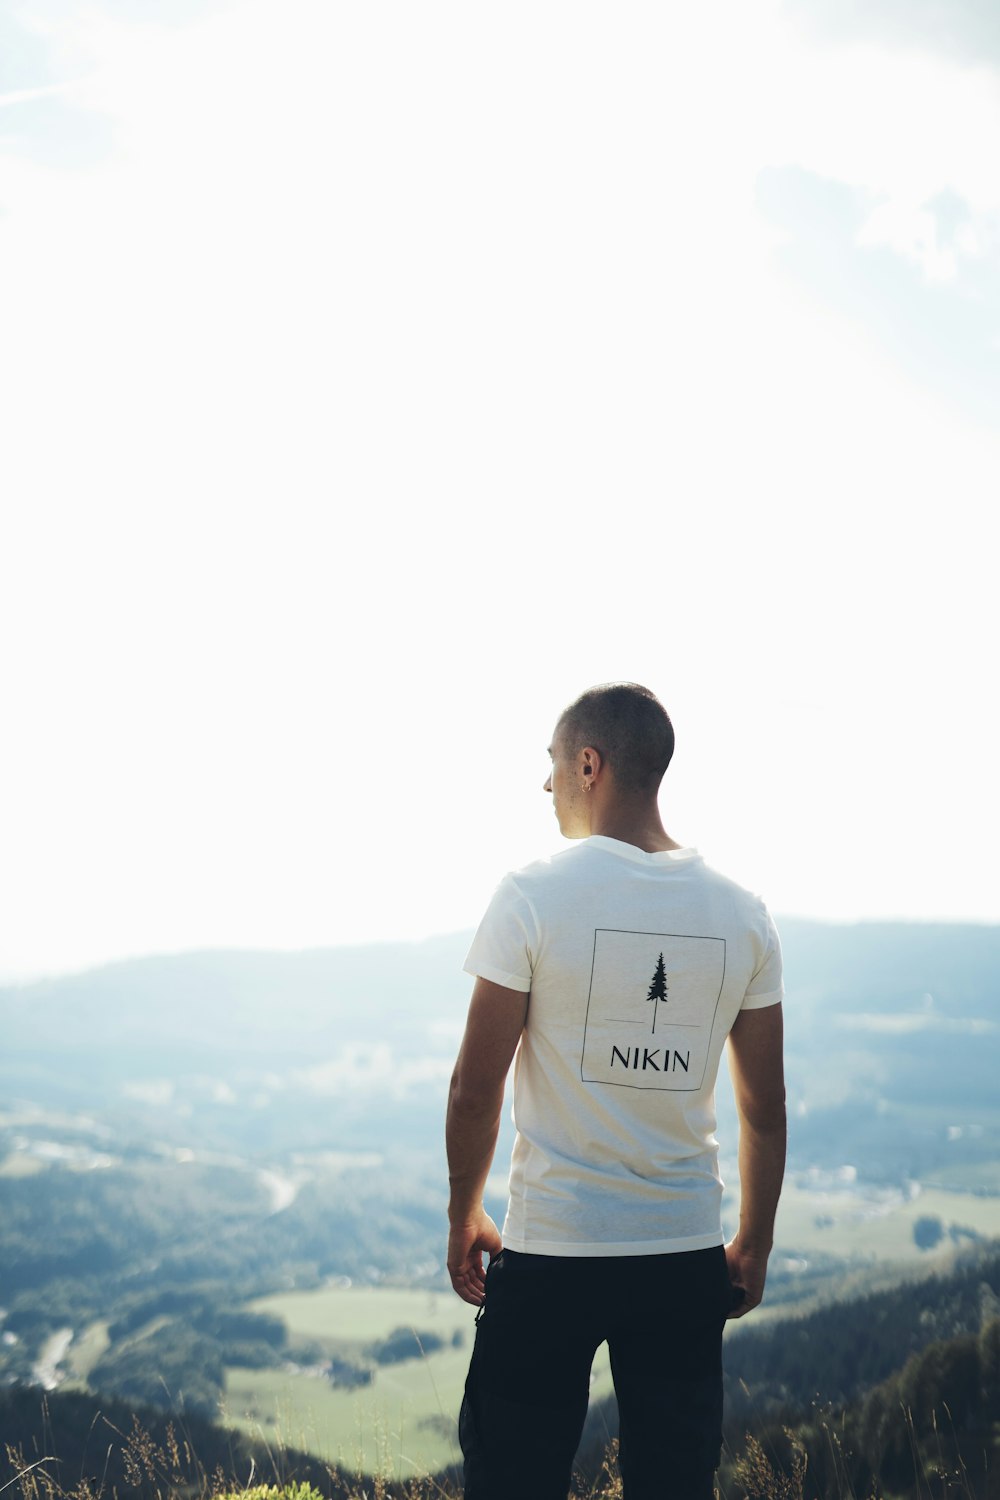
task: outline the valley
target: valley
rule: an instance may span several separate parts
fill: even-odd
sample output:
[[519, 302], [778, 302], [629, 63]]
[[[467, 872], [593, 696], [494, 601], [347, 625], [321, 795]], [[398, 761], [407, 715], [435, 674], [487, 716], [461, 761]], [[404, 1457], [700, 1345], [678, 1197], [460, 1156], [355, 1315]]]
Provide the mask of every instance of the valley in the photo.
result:
[[[446, 1192], [442, 1131], [445, 1089], [469, 991], [461, 966], [466, 934], [426, 942], [297, 955], [199, 954], [144, 960], [0, 991], [0, 1090], [0, 1388], [89, 1393], [215, 1420], [342, 1465], [409, 1477], [453, 1462], [455, 1423], [473, 1335], [473, 1312], [452, 1295], [443, 1266]], [[789, 1163], [765, 1305], [731, 1336], [740, 1343], [769, 1328], [915, 1280], [928, 1285], [1000, 1240], [1000, 1109], [997, 1105], [999, 933], [993, 928], [815, 924], [785, 921]], [[725, 1071], [717, 1092], [723, 1180], [735, 1185], [735, 1117]], [[491, 1213], [502, 1219], [511, 1127], [506, 1119], [488, 1189]], [[608, 1426], [609, 1373], [604, 1353], [594, 1365], [593, 1419]], [[739, 1199], [726, 1189], [723, 1226], [735, 1228]]]

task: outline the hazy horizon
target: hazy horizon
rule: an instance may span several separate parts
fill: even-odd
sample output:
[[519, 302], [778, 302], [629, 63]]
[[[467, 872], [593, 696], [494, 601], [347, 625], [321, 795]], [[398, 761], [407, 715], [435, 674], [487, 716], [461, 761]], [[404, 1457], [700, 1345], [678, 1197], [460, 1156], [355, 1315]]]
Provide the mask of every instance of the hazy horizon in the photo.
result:
[[[417, 946], [461, 938], [471, 941], [475, 925], [406, 937], [386, 937], [362, 940], [298, 945], [208, 944], [191, 947], [123, 952], [68, 967], [24, 971], [0, 970], [0, 987], [19, 986], [74, 976], [130, 963], [208, 955], [290, 956], [384, 946]], [[888, 926], [997, 928], [1000, 923], [974, 919], [954, 918], [861, 917], [857, 918], [818, 917], [807, 913], [774, 913], [780, 934], [782, 926], [792, 923], [825, 927], [867, 927]]]

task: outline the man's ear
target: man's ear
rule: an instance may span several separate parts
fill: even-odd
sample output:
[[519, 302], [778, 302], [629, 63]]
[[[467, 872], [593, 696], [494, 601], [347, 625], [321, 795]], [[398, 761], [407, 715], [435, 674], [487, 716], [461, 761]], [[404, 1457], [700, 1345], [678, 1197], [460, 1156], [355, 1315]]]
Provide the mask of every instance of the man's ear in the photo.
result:
[[585, 746], [580, 752], [580, 769], [584, 784], [591, 785], [597, 780], [603, 764], [603, 758], [598, 750], [590, 746]]

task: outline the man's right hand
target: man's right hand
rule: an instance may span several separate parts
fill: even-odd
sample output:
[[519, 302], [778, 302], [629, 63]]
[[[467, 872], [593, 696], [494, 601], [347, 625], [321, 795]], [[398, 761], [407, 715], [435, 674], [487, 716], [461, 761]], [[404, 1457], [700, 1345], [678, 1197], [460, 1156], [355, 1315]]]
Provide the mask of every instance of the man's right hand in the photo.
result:
[[453, 1288], [462, 1299], [476, 1307], [482, 1306], [485, 1299], [485, 1270], [483, 1264], [483, 1251], [492, 1258], [501, 1252], [502, 1240], [493, 1219], [481, 1208], [477, 1213], [460, 1222], [452, 1222], [449, 1233], [447, 1265]]

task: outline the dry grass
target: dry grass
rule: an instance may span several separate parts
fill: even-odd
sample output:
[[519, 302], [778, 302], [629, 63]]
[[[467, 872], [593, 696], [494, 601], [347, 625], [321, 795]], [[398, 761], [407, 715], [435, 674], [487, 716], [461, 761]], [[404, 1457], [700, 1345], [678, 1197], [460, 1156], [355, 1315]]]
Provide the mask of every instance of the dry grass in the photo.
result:
[[[387, 1473], [365, 1476], [322, 1464], [314, 1484], [295, 1480], [290, 1456], [280, 1443], [267, 1452], [272, 1476], [261, 1475], [252, 1459], [245, 1482], [218, 1466], [208, 1473], [182, 1430], [168, 1422], [158, 1442], [135, 1416], [129, 1431], [123, 1431], [99, 1415], [104, 1430], [103, 1473], [64, 1487], [58, 1477], [59, 1459], [52, 1453], [29, 1460], [18, 1446], [4, 1444], [9, 1474], [0, 1473], [0, 1500], [462, 1500], [461, 1484], [427, 1474], [407, 1481], [392, 1480]], [[817, 1494], [836, 1494], [840, 1500], [876, 1500], [876, 1489], [861, 1497], [852, 1486], [850, 1458], [831, 1412], [818, 1413], [810, 1446], [815, 1461], [826, 1474], [811, 1474], [805, 1445], [791, 1430], [775, 1433], [773, 1443], [748, 1434], [743, 1452], [725, 1469], [730, 1478], [723, 1483], [723, 1500], [816, 1500]], [[955, 1447], [941, 1441], [936, 1421], [932, 1441], [918, 1442], [912, 1415], [904, 1409], [901, 1414], [910, 1442], [918, 1478], [909, 1500], [977, 1500], [978, 1487], [971, 1484], [964, 1465], [945, 1458]], [[592, 1483], [577, 1478], [568, 1500], [623, 1500], [623, 1487], [617, 1463], [617, 1441], [608, 1445], [600, 1473]]]
[[[401, 1482], [384, 1475], [362, 1476], [324, 1465], [327, 1483], [320, 1486], [282, 1478], [282, 1449], [269, 1454], [274, 1482], [263, 1482], [253, 1466], [245, 1484], [218, 1468], [207, 1473], [184, 1434], [168, 1422], [163, 1439], [157, 1442], [136, 1416], [129, 1431], [123, 1431], [101, 1418], [111, 1435], [105, 1453], [102, 1479], [82, 1479], [68, 1488], [57, 1477], [59, 1462], [55, 1455], [47, 1455], [30, 1462], [16, 1445], [4, 1444], [10, 1472], [0, 1483], [0, 1500], [74, 1500], [331, 1500], [461, 1500], [461, 1486], [429, 1475]], [[617, 1442], [610, 1444], [599, 1476], [591, 1485], [578, 1480], [569, 1500], [622, 1500], [623, 1490], [617, 1466]], [[108, 1482], [109, 1461], [115, 1448], [120, 1462], [116, 1467], [124, 1478], [119, 1485]]]

